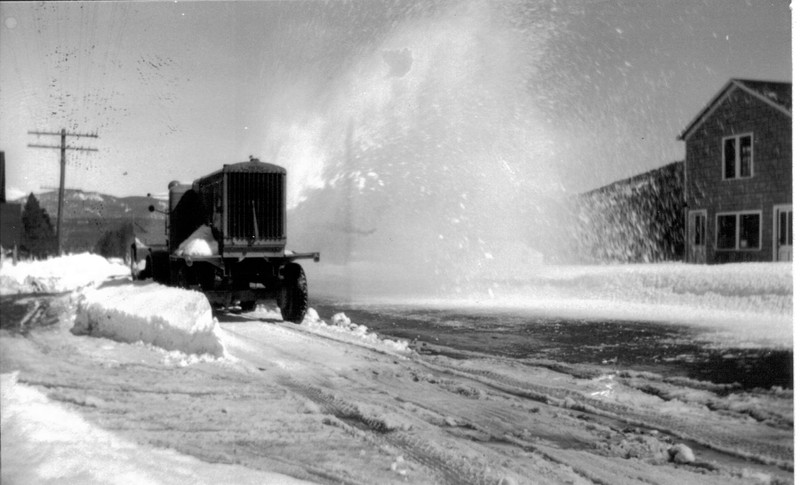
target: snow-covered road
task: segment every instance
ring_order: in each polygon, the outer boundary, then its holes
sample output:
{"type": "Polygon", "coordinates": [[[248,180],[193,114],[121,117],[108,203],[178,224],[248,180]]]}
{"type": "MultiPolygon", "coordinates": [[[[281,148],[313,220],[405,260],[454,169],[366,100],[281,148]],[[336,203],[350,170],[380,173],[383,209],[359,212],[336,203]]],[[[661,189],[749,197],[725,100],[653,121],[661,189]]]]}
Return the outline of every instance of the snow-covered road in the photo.
{"type": "MultiPolygon", "coordinates": [[[[145,340],[151,336],[154,318],[144,311],[124,310],[109,297],[86,306],[93,289],[53,296],[4,295],[3,312],[29,319],[27,329],[5,325],[0,332],[0,370],[3,374],[2,431],[2,483],[285,483],[295,479],[324,483],[787,483],[793,482],[793,393],[792,389],[744,390],[694,380],[621,369],[614,372],[577,364],[520,360],[475,353],[461,353],[458,359],[417,353],[404,342],[383,340],[370,331],[368,322],[351,322],[342,314],[324,321],[313,314],[300,326],[282,322],[274,309],[266,305],[249,314],[221,316],[213,332],[224,351],[217,354],[164,349],[151,343],[125,343],[114,330],[100,338],[72,331],[90,307],[99,321],[109,315],[143,329],[145,340]]],[[[176,332],[170,342],[191,342],[176,332]]],[[[163,323],[174,319],[162,313],[163,323]]],[[[207,317],[199,310],[197,322],[207,317]]]]}

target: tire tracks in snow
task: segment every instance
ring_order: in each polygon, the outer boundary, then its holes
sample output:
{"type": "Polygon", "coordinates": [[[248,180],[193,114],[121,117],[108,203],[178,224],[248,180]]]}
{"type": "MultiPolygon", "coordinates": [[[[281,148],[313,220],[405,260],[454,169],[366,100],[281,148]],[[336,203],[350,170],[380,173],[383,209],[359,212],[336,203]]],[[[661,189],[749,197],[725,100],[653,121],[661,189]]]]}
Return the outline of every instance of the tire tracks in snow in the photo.
{"type": "MultiPolygon", "coordinates": [[[[417,362],[430,369],[446,374],[474,380],[490,388],[512,395],[540,402],[548,405],[567,408],[619,422],[631,426],[647,428],[682,439],[692,441],[715,451],[739,458],[777,467],[786,471],[793,472],[793,448],[787,439],[784,444],[776,443],[774,435],[764,435],[757,438],[737,428],[737,433],[729,432],[722,428],[694,421],[690,422],[664,415],[658,416],[651,413],[640,413],[634,408],[589,397],[577,391],[525,382],[493,371],[450,366],[418,358],[417,362]],[[751,439],[742,439],[743,434],[751,439]]],[[[741,426],[745,424],[741,421],[736,424],[741,426]]]]}
{"type": "Polygon", "coordinates": [[[469,483],[478,485],[499,483],[503,478],[486,472],[474,464],[465,462],[463,457],[446,451],[415,436],[410,432],[394,429],[383,420],[368,416],[361,412],[357,405],[328,393],[312,385],[302,383],[290,377],[286,377],[281,380],[282,385],[319,405],[325,413],[332,415],[347,425],[355,429],[357,434],[379,447],[389,445],[400,450],[412,460],[422,465],[435,474],[441,483],[460,484],[469,483]]]}
{"type": "MultiPolygon", "coordinates": [[[[544,371],[568,375],[539,365],[529,365],[512,359],[492,358],[488,368],[499,366],[499,370],[468,368],[489,356],[475,354],[465,361],[414,353],[398,361],[398,356],[352,342],[322,337],[325,342],[334,341],[359,355],[369,372],[357,372],[334,384],[326,379],[285,377],[281,385],[319,405],[323,412],[332,416],[340,427],[377,447],[389,446],[424,467],[441,483],[496,483],[504,478],[491,472],[490,466],[509,461],[513,466],[498,466],[505,471],[521,472],[524,477],[556,466],[564,473],[552,481],[563,481],[566,474],[594,483],[616,483],[609,460],[615,456],[608,446],[651,431],[666,446],[679,439],[687,442],[705,457],[712,456],[711,449],[730,457],[721,468],[711,463],[699,462],[680,471],[691,482],[704,467],[736,476],[744,459],[792,472],[793,466],[784,445],[754,438],[750,431],[767,429],[758,425],[741,429],[743,420],[727,417],[739,436],[732,431],[720,431],[695,419],[655,415],[647,405],[642,409],[589,396],[586,389],[587,377],[550,385],[530,381],[516,374],[544,371]],[[399,400],[427,412],[427,417],[415,416],[428,431],[402,429],[362,411],[361,404],[375,400],[390,412],[399,400]],[[526,401],[541,403],[550,410],[531,419],[525,414],[532,411],[526,401]],[[471,448],[487,454],[484,460],[465,460],[461,451],[471,448]],[[612,431],[610,438],[586,423],[595,423],[612,431]],[[521,453],[539,464],[528,464],[516,457],[521,453]],[[433,441],[429,440],[431,429],[438,433],[433,441]],[[522,427],[532,425],[532,434],[522,427]],[[429,384],[437,388],[416,387],[429,384]],[[646,428],[644,433],[634,427],[646,428]]],[[[621,463],[616,472],[637,484],[636,461],[621,463]]],[[[655,465],[654,473],[667,474],[673,465],[655,465]]],[[[308,356],[298,356],[302,362],[308,360],[308,356]]],[[[307,334],[299,329],[291,332],[307,334]]]]}

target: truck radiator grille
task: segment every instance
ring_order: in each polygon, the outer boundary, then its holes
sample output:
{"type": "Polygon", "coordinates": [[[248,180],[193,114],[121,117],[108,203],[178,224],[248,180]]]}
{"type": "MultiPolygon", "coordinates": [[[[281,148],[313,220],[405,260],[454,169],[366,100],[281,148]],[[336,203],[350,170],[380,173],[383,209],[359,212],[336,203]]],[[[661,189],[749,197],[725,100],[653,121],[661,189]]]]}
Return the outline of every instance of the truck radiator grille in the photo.
{"type": "Polygon", "coordinates": [[[285,205],[285,174],[279,173],[228,173],[228,207],[227,236],[236,242],[263,241],[272,241],[285,239],[285,225],[284,221],[285,205]]]}

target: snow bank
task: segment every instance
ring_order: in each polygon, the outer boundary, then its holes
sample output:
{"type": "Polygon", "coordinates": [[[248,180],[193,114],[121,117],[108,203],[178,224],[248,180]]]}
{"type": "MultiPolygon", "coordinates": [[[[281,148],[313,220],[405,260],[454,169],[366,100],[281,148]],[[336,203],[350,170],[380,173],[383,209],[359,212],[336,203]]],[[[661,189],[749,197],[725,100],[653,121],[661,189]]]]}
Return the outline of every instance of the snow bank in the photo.
{"type": "Polygon", "coordinates": [[[662,303],[678,304],[686,307],[734,310],[742,312],[792,315],[793,280],[792,263],[738,263],[719,265],[699,265],[679,263],[596,265],[546,265],[521,263],[506,279],[473,277],[469,280],[437,281],[437,288],[432,288],[418,277],[402,279],[391,279],[397,274],[386,265],[353,263],[345,266],[322,264],[310,266],[306,271],[320,293],[338,299],[381,301],[404,300],[412,301],[439,300],[522,303],[540,303],[555,299],[582,301],[630,302],[645,304],[662,303]]]}
{"type": "Polygon", "coordinates": [[[121,285],[113,285],[83,292],[78,306],[73,333],[109,338],[113,340],[132,343],[141,341],[168,350],[176,350],[189,354],[209,354],[219,357],[224,355],[224,348],[218,336],[218,323],[213,317],[211,308],[205,296],[199,292],[167,287],[154,283],[137,283],[121,285]]]}
{"type": "Polygon", "coordinates": [[[307,483],[281,474],[251,470],[241,466],[205,463],[193,457],[183,455],[172,450],[148,448],[129,442],[91,424],[76,413],[50,400],[38,390],[18,383],[15,373],[0,375],[0,388],[2,395],[0,411],[0,437],[2,449],[0,469],[0,482],[12,484],[52,483],[67,484],[101,483],[108,484],[251,484],[274,483],[296,484],[307,483]]]}
{"type": "Polygon", "coordinates": [[[38,261],[21,261],[14,265],[9,259],[4,259],[0,268],[0,294],[5,294],[39,292],[53,293],[71,291],[84,287],[97,285],[110,278],[129,276],[130,272],[129,268],[119,262],[111,262],[98,255],[87,253],[64,256],[38,261]]]}
{"type": "Polygon", "coordinates": [[[381,281],[382,272],[362,266],[332,267],[328,265],[310,266],[307,273],[320,294],[332,299],[361,303],[491,311],[523,311],[535,316],[571,319],[640,321],[690,325],[709,329],[705,337],[711,341],[744,347],[763,345],[786,347],[792,346],[793,286],[793,263],[741,263],[718,265],[697,265],[681,263],[625,264],[597,266],[521,265],[514,275],[505,280],[485,279],[455,282],[449,286],[433,290],[422,287],[414,288],[392,281],[381,281]]]}
{"type": "MultiPolygon", "coordinates": [[[[408,342],[403,340],[382,339],[376,334],[369,331],[368,327],[354,323],[343,313],[337,313],[331,318],[329,323],[322,319],[314,308],[309,308],[299,327],[292,326],[292,328],[299,328],[307,332],[377,350],[388,352],[404,353],[409,351],[408,342]]],[[[259,304],[254,311],[244,314],[244,318],[262,320],[282,320],[280,310],[274,306],[259,304]]]]}
{"type": "Polygon", "coordinates": [[[408,342],[388,339],[381,339],[377,334],[370,332],[366,326],[353,323],[344,313],[338,313],[333,316],[330,324],[326,323],[313,308],[309,308],[302,323],[302,327],[314,333],[332,337],[371,348],[401,353],[409,351],[408,342]]]}
{"type": "Polygon", "coordinates": [[[792,346],[793,278],[791,263],[747,263],[716,265],[696,265],[680,263],[647,264],[595,266],[546,266],[535,276],[525,280],[490,285],[483,298],[476,297],[473,301],[485,306],[513,306],[526,307],[548,315],[573,318],[638,320],[691,325],[707,328],[706,339],[732,346],[766,345],[792,346]]]}
{"type": "Polygon", "coordinates": [[[573,296],[578,295],[585,298],[600,298],[643,302],[679,302],[700,307],[728,308],[740,311],[791,314],[793,287],[791,263],[748,263],[717,265],[697,265],[678,263],[563,267],[553,266],[544,267],[541,273],[527,282],[532,286],[573,296]]]}

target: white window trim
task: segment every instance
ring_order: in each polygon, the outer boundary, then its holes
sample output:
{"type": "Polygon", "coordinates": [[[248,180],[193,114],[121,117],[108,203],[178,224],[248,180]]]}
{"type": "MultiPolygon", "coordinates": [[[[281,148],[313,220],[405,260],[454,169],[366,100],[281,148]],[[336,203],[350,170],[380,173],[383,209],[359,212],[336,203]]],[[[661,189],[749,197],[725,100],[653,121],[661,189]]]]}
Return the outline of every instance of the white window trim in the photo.
{"type": "Polygon", "coordinates": [[[694,209],[688,211],[688,225],[686,226],[690,228],[690,235],[692,230],[694,219],[693,221],[694,216],[699,214],[704,216],[706,223],[704,234],[705,238],[703,244],[699,245],[695,245],[693,240],[688,243],[692,246],[697,247],[707,246],[708,236],[708,220],[707,209],[694,209]]]}
{"type": "Polygon", "coordinates": [[[745,210],[743,211],[739,211],[719,212],[715,214],[715,238],[714,242],[715,250],[720,251],[759,251],[762,249],[763,239],[763,211],[759,210],[745,210]],[[751,215],[754,214],[759,214],[759,233],[758,246],[751,248],[739,248],[740,238],[740,215],[751,215]],[[720,225],[719,220],[719,216],[729,216],[732,215],[736,215],[735,244],[735,248],[719,248],[718,246],[720,225]]]}
{"type": "Polygon", "coordinates": [[[773,227],[772,231],[773,247],[773,261],[778,261],[778,250],[779,240],[778,225],[779,223],[778,218],[778,214],[780,210],[787,211],[792,211],[793,213],[793,208],[792,204],[776,204],[773,208],[773,227]]]}
{"type": "Polygon", "coordinates": [[[721,173],[723,181],[739,180],[752,178],[755,174],[755,138],[753,132],[746,132],[724,137],[722,138],[721,147],[721,173]],[[751,172],[749,176],[745,177],[741,176],[740,144],[739,139],[749,136],[751,140],[751,172]],[[735,176],[730,178],[725,178],[725,142],[729,139],[736,139],[735,158],[735,176]]]}

